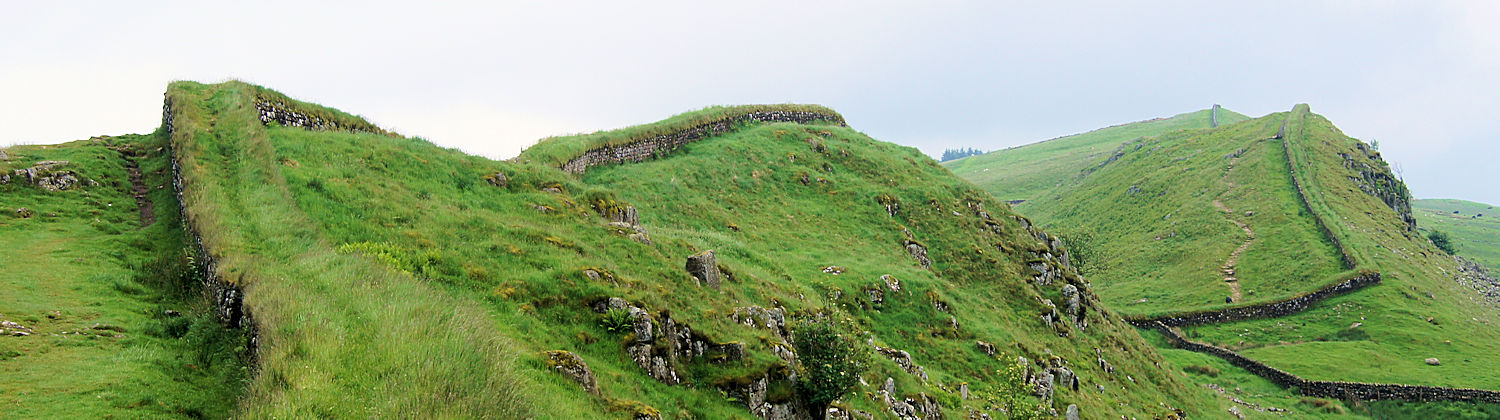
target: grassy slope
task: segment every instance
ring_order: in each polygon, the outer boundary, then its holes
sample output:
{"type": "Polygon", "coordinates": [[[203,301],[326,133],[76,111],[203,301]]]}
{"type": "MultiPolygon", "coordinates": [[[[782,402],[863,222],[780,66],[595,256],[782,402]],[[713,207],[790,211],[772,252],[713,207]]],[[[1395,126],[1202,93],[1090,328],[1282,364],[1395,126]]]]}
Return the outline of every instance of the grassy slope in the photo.
{"type": "MultiPolygon", "coordinates": [[[[1204,204],[1216,196],[1234,210],[1255,209],[1256,215],[1244,219],[1258,235],[1241,261],[1241,283],[1265,299],[1265,286],[1251,286],[1271,273],[1305,272],[1284,285],[1294,289],[1323,283],[1320,279],[1340,271],[1330,243],[1314,238],[1315,228],[1290,191],[1281,144],[1275,141],[1245,142],[1262,136],[1225,136],[1254,127],[1274,133],[1286,113],[1278,113],[1263,121],[1251,121],[1214,130],[1172,133],[1143,143],[1169,143],[1156,154],[1176,149],[1184,161],[1132,161],[1130,154],[1084,178],[1078,185],[1057,190],[1061,198],[1026,204],[1025,211],[1064,236],[1074,236],[1075,247],[1095,260],[1085,263],[1104,298],[1125,312],[1155,313],[1180,304],[1201,304],[1213,296],[1201,287],[1211,275],[1158,276],[1151,269],[1191,271],[1215,268],[1232,246],[1215,244],[1216,240],[1192,246],[1173,246],[1172,239],[1184,238],[1184,224],[1201,227],[1181,241],[1193,241],[1224,216],[1204,204]],[[1225,144],[1248,149],[1237,165],[1223,178],[1222,167],[1196,165],[1199,156],[1221,161],[1225,144]],[[1149,287],[1113,286],[1112,275],[1135,267],[1135,277],[1121,276],[1114,280],[1155,279],[1149,287]],[[1170,225],[1178,229],[1176,237],[1144,246],[1170,225]],[[1155,302],[1164,298],[1177,301],[1157,309],[1135,301],[1143,297],[1155,302]],[[1131,185],[1139,185],[1146,200],[1125,193],[1131,185]],[[1208,181],[1222,180],[1236,183],[1227,190],[1208,181]],[[1104,232],[1124,230],[1130,237],[1121,239],[1104,232]],[[1111,183],[1111,167],[1123,169],[1111,183]]],[[[1473,306],[1474,294],[1455,285],[1448,275],[1453,265],[1422,239],[1405,235],[1391,209],[1350,184],[1338,152],[1353,154],[1354,143],[1319,115],[1307,116],[1309,129],[1292,140],[1316,210],[1335,222],[1333,228],[1349,247],[1360,266],[1385,272],[1385,284],[1353,295],[1336,298],[1302,314],[1285,318],[1192,328],[1187,334],[1232,348],[1309,378],[1499,388],[1492,374],[1494,361],[1480,356],[1496,343],[1493,312],[1473,306]],[[1432,368],[1421,363],[1425,357],[1439,357],[1445,365],[1432,368]],[[1349,329],[1353,322],[1363,322],[1361,328],[1349,329]]],[[[1176,365],[1217,363],[1186,352],[1163,350],[1176,365]]],[[[1295,396],[1265,393],[1267,403],[1283,406],[1295,396]]],[[[1340,410],[1298,401],[1296,405],[1317,414],[1340,410]]],[[[1235,226],[1223,224],[1216,235],[1244,236],[1235,226]]],[[[1214,379],[1194,373],[1194,381],[1219,383],[1240,379],[1214,379]]],[[[1402,410],[1397,403],[1377,403],[1374,410],[1402,410]]],[[[989,191],[1002,191],[1016,187],[983,185],[989,191]]],[[[1238,378],[1244,371],[1235,370],[1225,378],[1238,378]]]]}
{"type": "Polygon", "coordinates": [[[5,214],[0,215],[0,235],[8,243],[0,259],[0,317],[35,329],[30,337],[0,336],[0,418],[124,418],[226,417],[243,385],[244,365],[236,348],[243,350],[243,336],[223,329],[196,291],[187,266],[176,203],[170,188],[154,189],[147,197],[155,203],[156,223],[142,230],[125,168],[125,159],[111,147],[129,147],[146,152],[139,160],[147,186],[170,185],[170,176],[161,136],[121,136],[49,146],[19,146],[6,149],[12,160],[0,163],[0,170],[29,166],[37,160],[68,160],[80,178],[98,180],[99,186],[83,184],[69,190],[51,193],[19,181],[0,187],[5,214]],[[19,206],[36,211],[36,216],[25,220],[13,214],[19,206]],[[166,316],[165,310],[177,310],[182,316],[166,316]]]}
{"type": "Polygon", "coordinates": [[[266,128],[258,121],[251,101],[257,87],[237,82],[213,85],[179,82],[169,86],[168,96],[177,111],[173,139],[176,156],[181,161],[189,217],[218,261],[219,275],[246,287],[245,303],[260,326],[259,370],[240,406],[246,417],[407,417],[411,416],[510,417],[529,415],[532,407],[523,403],[530,386],[511,368],[512,349],[471,301],[451,297],[425,283],[356,256],[337,254],[322,237],[315,224],[298,209],[280,173],[266,128]]]}
{"type": "MultiPolygon", "coordinates": [[[[1081,171],[1108,158],[1120,144],[1139,138],[1155,136],[1178,130],[1209,128],[1211,109],[1181,114],[1170,117],[1119,125],[952,161],[942,163],[955,174],[979,185],[1000,200],[1036,200],[1047,196],[1048,192],[1060,187],[1075,179],[1081,171]]],[[[1245,120],[1246,116],[1221,108],[1218,117],[1221,126],[1245,120]]]]}
{"type": "Polygon", "coordinates": [[[1227,346],[1249,348],[1244,353],[1311,379],[1406,383],[1500,389],[1500,378],[1490,374],[1500,368],[1500,361],[1487,356],[1500,340],[1500,332],[1493,327],[1500,319],[1492,309],[1476,304],[1477,294],[1453,281],[1454,263],[1417,233],[1408,233],[1393,211],[1377,199],[1359,190],[1348,178],[1354,174],[1343,166],[1339,153],[1354,154],[1356,140],[1343,135],[1328,120],[1313,114],[1294,119],[1288,130],[1299,174],[1306,180],[1315,211],[1320,211],[1360,265],[1384,273],[1383,285],[1330,300],[1295,316],[1192,329],[1194,333],[1227,346]],[[1433,356],[1443,361],[1442,366],[1427,366],[1422,361],[1433,356]],[[1363,325],[1351,331],[1354,321],[1363,325]]]}
{"type": "Polygon", "coordinates": [[[1423,230],[1439,230],[1449,233],[1459,246],[1458,254],[1470,258],[1494,271],[1500,272],[1500,213],[1496,213],[1493,205],[1461,200],[1441,199],[1424,199],[1413,201],[1413,211],[1417,218],[1420,226],[1423,230]]]}
{"type": "Polygon", "coordinates": [[[1280,299],[1332,281],[1343,271],[1332,245],[1326,242],[1298,205],[1279,142],[1272,139],[1281,121],[1274,116],[1208,130],[1185,130],[1129,141],[1118,160],[1094,169],[1057,197],[1043,197],[1028,203],[1027,212],[1081,250],[1085,270],[1109,306],[1124,313],[1142,315],[1227,306],[1223,299],[1232,292],[1220,270],[1232,252],[1249,240],[1249,246],[1239,259],[1236,276],[1243,295],[1240,302],[1252,303],[1280,299]],[[1244,222],[1256,233],[1253,239],[1232,221],[1244,222]],[[1234,211],[1227,215],[1215,205],[1215,201],[1234,211]],[[1229,156],[1243,149],[1240,158],[1229,156]]]}
{"type": "MultiPolygon", "coordinates": [[[[948,174],[915,150],[878,142],[843,127],[766,124],[694,144],[671,157],[646,163],[595,168],[579,179],[543,165],[491,161],[409,139],[279,128],[268,129],[276,160],[299,210],[315,222],[317,235],[330,243],[388,251],[380,258],[461,299],[478,301],[496,329],[519,340],[522,368],[535,369],[538,408],[598,411],[635,402],[655,407],[670,417],[746,417],[744,410],[712,388],[713,384],[761,374],[779,363],[768,349],[773,340],[766,331],[740,326],[728,318],[734,307],[779,303],[798,314],[827,308],[848,315],[873,334],[874,342],[911,351],[933,380],[926,386],[880,357],[861,396],[891,376],[897,380],[899,393],[935,395],[955,416],[964,413],[953,391],[963,381],[979,392],[999,388],[1004,361],[988,358],[973,348],[976,338],[1002,344],[1002,352],[1032,356],[1048,351],[1071,362],[1085,382],[1081,393],[1058,393],[1059,408],[1077,402],[1088,413],[1162,414],[1161,402],[1199,413],[1223,409],[1201,389],[1184,387],[1153,365],[1160,359],[1133,330],[1114,319],[1096,318],[1093,326],[1069,339],[1059,338],[1037,319],[1041,297],[1059,300],[1057,285],[1039,290],[1027,285],[1026,251],[1040,246],[1008,219],[1006,207],[948,174]],[[739,364],[689,363],[683,370],[691,386],[665,386],[644,376],[623,351],[625,337],[607,332],[587,304],[607,296],[621,296],[655,311],[670,311],[674,318],[717,341],[748,343],[751,357],[739,364]],[[599,378],[606,400],[588,398],[558,375],[548,374],[538,352],[557,348],[579,353],[599,378]],[[610,228],[588,203],[614,201],[635,204],[654,244],[636,243],[610,228]],[[715,249],[733,278],[718,291],[696,286],[682,268],[685,256],[701,249],[715,249]],[[922,270],[902,248],[903,225],[928,246],[936,271],[922,270]],[[879,287],[882,273],[901,279],[902,293],[889,293],[883,305],[869,305],[864,290],[879,287]],[[983,233],[981,222],[963,201],[983,202],[1005,227],[1003,235],[983,233]],[[881,192],[901,197],[900,216],[890,218],[873,198],[881,192]],[[1119,371],[1110,377],[1092,366],[1096,346],[1119,371]],[[960,329],[947,327],[950,316],[935,309],[933,297],[952,304],[960,329]],[[492,187],[481,178],[500,170],[508,176],[509,187],[492,187]],[[835,276],[820,272],[827,265],[847,266],[848,272],[835,276]],[[828,154],[814,152],[805,140],[815,138],[828,148],[828,154]],[[828,181],[805,186],[798,181],[803,173],[828,181]],[[613,279],[590,280],[584,269],[608,273],[613,279]]],[[[872,400],[858,396],[847,401],[856,408],[876,410],[872,400]]]]}

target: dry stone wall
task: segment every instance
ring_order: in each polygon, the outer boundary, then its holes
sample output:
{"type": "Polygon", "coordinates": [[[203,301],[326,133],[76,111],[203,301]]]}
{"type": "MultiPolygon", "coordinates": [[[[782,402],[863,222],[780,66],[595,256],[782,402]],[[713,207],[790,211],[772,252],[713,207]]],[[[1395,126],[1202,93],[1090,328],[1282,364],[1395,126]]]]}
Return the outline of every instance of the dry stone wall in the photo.
{"type": "Polygon", "coordinates": [[[313,130],[336,130],[360,132],[385,135],[390,133],[368,124],[362,124],[342,123],[333,119],[319,116],[312,112],[299,110],[293,105],[281,100],[257,97],[254,101],[260,121],[264,124],[274,123],[288,127],[296,127],[313,130]]]}
{"type": "Polygon", "coordinates": [[[1355,267],[1356,263],[1352,255],[1331,229],[1320,213],[1314,210],[1308,198],[1308,194],[1303,182],[1301,174],[1297,172],[1295,162],[1287,132],[1288,126],[1295,117],[1300,122],[1296,128],[1296,137],[1301,137],[1302,126],[1300,120],[1310,111],[1304,106],[1298,105],[1288,116],[1280,128],[1276,137],[1281,140],[1289,172],[1300,202],[1305,210],[1310,214],[1321,232],[1335,247],[1340,253],[1341,259],[1346,269],[1351,269],[1355,267]]]}
{"type": "Polygon", "coordinates": [[[1159,323],[1169,326],[1189,326],[1286,316],[1299,312],[1320,301],[1377,284],[1382,280],[1379,273],[1370,272],[1360,274],[1347,280],[1327,286],[1310,293],[1281,301],[1249,306],[1230,308],[1219,310],[1167,315],[1155,317],[1126,319],[1133,325],[1143,328],[1149,328],[1159,323]]]}
{"type": "Polygon", "coordinates": [[[1249,358],[1227,349],[1186,339],[1163,323],[1156,323],[1153,327],[1162,332],[1173,347],[1213,355],[1287,389],[1295,389],[1307,396],[1330,398],[1368,400],[1399,400],[1424,402],[1449,401],[1500,403],[1500,392],[1487,390],[1412,385],[1325,381],[1308,380],[1249,358]]]}
{"type": "Polygon", "coordinates": [[[244,293],[242,288],[227,281],[218,274],[218,266],[213,254],[205,245],[199,232],[197,220],[187,211],[188,205],[185,199],[180,157],[181,152],[175,141],[175,115],[170,97],[164,102],[162,121],[163,126],[171,142],[172,157],[173,185],[186,238],[194,252],[194,269],[203,283],[205,293],[212,301],[221,320],[230,328],[246,328],[252,355],[257,347],[258,337],[254,320],[243,304],[244,293]]]}
{"type": "Polygon", "coordinates": [[[567,172],[576,174],[585,172],[589,168],[595,166],[628,162],[639,162],[672,152],[682,146],[695,141],[729,132],[741,123],[748,122],[792,122],[796,123],[831,122],[843,125],[843,119],[837,115],[806,111],[759,111],[739,115],[691,127],[672,133],[659,135],[642,140],[614,146],[605,146],[588,151],[562,165],[561,169],[567,172]]]}

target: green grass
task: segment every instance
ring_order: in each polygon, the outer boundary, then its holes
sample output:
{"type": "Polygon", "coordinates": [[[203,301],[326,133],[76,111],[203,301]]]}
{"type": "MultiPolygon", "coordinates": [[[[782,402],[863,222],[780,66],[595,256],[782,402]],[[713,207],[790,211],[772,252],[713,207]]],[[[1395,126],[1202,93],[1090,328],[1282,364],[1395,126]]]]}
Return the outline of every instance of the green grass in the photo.
{"type": "Polygon", "coordinates": [[[1419,226],[1424,231],[1437,230],[1445,232],[1452,236],[1458,245],[1458,255],[1472,259],[1493,271],[1500,272],[1500,213],[1496,213],[1493,205],[1460,200],[1444,199],[1425,199],[1413,201],[1413,213],[1417,218],[1419,226]]]}
{"type": "MultiPolygon", "coordinates": [[[[1180,130],[1210,128],[1211,108],[1173,116],[1115,126],[942,163],[955,174],[974,183],[1001,200],[1036,200],[1048,197],[1049,193],[1073,182],[1082,171],[1105,160],[1113,154],[1121,144],[1143,137],[1152,137],[1180,130]]],[[[1246,116],[1221,108],[1219,114],[1219,125],[1227,125],[1248,119],[1246,116]]]]}
{"type": "Polygon", "coordinates": [[[240,404],[240,415],[248,417],[348,417],[387,416],[520,417],[534,414],[527,395],[535,386],[513,366],[514,348],[472,301],[448,296],[429,284],[355,255],[339,254],[297,207],[282,176],[266,129],[257,118],[252,103],[257,88],[236,81],[212,86],[180,81],[169,86],[168,96],[177,111],[172,141],[182,166],[188,217],[218,261],[218,274],[245,288],[245,304],[259,325],[258,370],[240,404]]]}
{"type": "Polygon", "coordinates": [[[1159,358],[1135,331],[1113,316],[1091,311],[1089,329],[1063,339],[1039,320],[1042,298],[1061,302],[1059,284],[1041,288],[1029,285],[1031,252],[1044,247],[1012,221],[1006,206],[951,175],[915,149],[875,141],[851,129],[827,125],[758,124],[686,146],[681,152],[650,162],[594,168],[579,178],[563,173],[548,162],[498,162],[441,148],[420,140],[278,128],[265,130],[273,150],[256,159],[275,163],[299,217],[306,216],[316,237],[370,266],[389,267],[457,300],[473,302],[496,334],[512,337],[519,374],[535,381],[527,402],[543,415],[626,417],[623,411],[608,411],[629,401],[653,407],[671,418],[747,417],[746,411],[713,387],[762,375],[782,364],[769,350],[778,340],[769,331],[737,325],[729,317],[736,306],[783,306],[797,318],[822,310],[849,317],[879,345],[906,349],[931,377],[926,385],[879,356],[849,406],[868,411],[880,410],[866,395],[892,376],[902,395],[933,394],[955,417],[967,413],[955,393],[961,381],[978,390],[1002,387],[1008,361],[988,357],[975,349],[974,340],[1002,343],[1005,353],[1036,359],[1050,352],[1070,364],[1084,380],[1083,391],[1058,393],[1058,408],[1074,402],[1090,413],[1164,414],[1163,404],[1201,413],[1219,410],[1217,402],[1156,368],[1159,358]],[[682,363],[685,385],[667,386],[645,376],[623,350],[626,337],[608,330],[588,304],[615,295],[656,312],[662,311],[714,341],[747,343],[750,355],[745,361],[721,364],[699,359],[682,363]],[[603,398],[591,398],[547,368],[539,352],[563,349],[580,355],[599,378],[603,398]],[[713,248],[730,277],[718,291],[696,285],[683,269],[686,255],[713,248]],[[608,224],[592,204],[636,206],[653,244],[635,242],[608,224]],[[929,249],[934,270],[923,270],[904,249],[905,228],[929,249]],[[884,287],[878,277],[886,273],[899,278],[903,291],[887,293],[883,304],[870,304],[865,291],[884,287]],[[998,233],[986,230],[970,204],[982,204],[1002,228],[998,233]],[[875,198],[883,194],[900,199],[902,211],[892,218],[875,198]],[[1109,376],[1094,367],[1096,347],[1119,371],[1109,376]],[[507,187],[490,186],[483,177],[499,171],[510,181],[507,187]],[[829,264],[848,268],[838,276],[821,272],[829,264]],[[946,302],[954,313],[939,312],[933,300],[946,302]],[[828,148],[824,154],[813,150],[811,138],[828,148]],[[607,274],[597,280],[584,275],[585,269],[607,274]]]}
{"type": "MultiPolygon", "coordinates": [[[[1300,106],[1296,110],[1211,129],[1179,131],[1129,142],[1122,157],[1099,168],[1108,156],[1080,154],[1059,146],[1051,154],[1025,150],[1052,142],[994,153],[1014,167],[1093,167],[1020,209],[1063,237],[1084,257],[1084,270],[1112,308],[1131,314],[1148,315],[1222,306],[1224,286],[1216,269],[1247,236],[1210,205],[1216,198],[1257,233],[1241,260],[1238,276],[1247,302],[1290,296],[1348,275],[1340,256],[1346,251],[1358,269],[1382,272],[1383,284],[1323,302],[1289,317],[1187,328],[1189,337],[1223,346],[1309,379],[1398,383],[1500,389],[1493,373],[1500,365],[1486,355],[1499,341],[1494,313],[1475,303],[1480,297],[1451,280],[1454,262],[1428,243],[1421,232],[1409,232],[1391,207],[1357,188],[1341,154],[1364,159],[1357,140],[1345,136],[1328,121],[1300,106]],[[1305,185],[1311,213],[1300,203],[1291,181],[1294,175],[1305,185]],[[1314,217],[1320,217],[1343,246],[1340,250],[1320,230],[1314,217]],[[1244,152],[1231,169],[1224,154],[1243,148],[1244,152]],[[1271,139],[1285,120],[1288,124],[1286,140],[1271,139]],[[1427,366],[1422,359],[1440,357],[1443,366],[1427,366]]],[[[1402,410],[1441,412],[1447,407],[1383,403],[1345,408],[1353,414],[1381,416],[1402,410]]],[[[1021,178],[965,176],[990,191],[1036,191],[1021,178]]],[[[1204,365],[1197,357],[1163,349],[1173,362],[1204,365]]],[[[961,175],[983,172],[984,167],[956,165],[961,175]]],[[[1460,405],[1459,411],[1483,411],[1484,405],[1460,405]]],[[[1219,367],[1219,371],[1242,376],[1243,370],[1219,367]]]]}
{"type": "Polygon", "coordinates": [[[725,120],[749,113],[770,111],[811,112],[829,116],[834,120],[830,123],[843,124],[843,117],[831,109],[817,105],[776,104],[768,105],[712,106],[703,109],[678,114],[658,122],[586,134],[550,137],[524,150],[517,161],[536,162],[552,166],[560,166],[590,150],[606,146],[617,146],[647,139],[659,135],[673,133],[688,128],[725,120]]]}
{"type": "Polygon", "coordinates": [[[186,255],[167,161],[160,136],[118,136],[49,146],[17,146],[6,149],[12,160],[0,163],[0,170],[29,166],[37,160],[67,160],[81,179],[95,180],[99,185],[83,183],[72,189],[52,193],[16,180],[0,187],[4,214],[0,214],[0,235],[8,244],[0,258],[0,318],[33,328],[31,336],[0,335],[0,418],[224,418],[230,413],[245,384],[244,337],[239,331],[225,330],[201,298],[186,255]],[[126,146],[145,153],[139,160],[146,185],[156,187],[146,197],[155,203],[156,223],[142,230],[122,155],[111,148],[126,146]],[[36,215],[28,220],[14,216],[17,207],[31,208],[36,215]]]}

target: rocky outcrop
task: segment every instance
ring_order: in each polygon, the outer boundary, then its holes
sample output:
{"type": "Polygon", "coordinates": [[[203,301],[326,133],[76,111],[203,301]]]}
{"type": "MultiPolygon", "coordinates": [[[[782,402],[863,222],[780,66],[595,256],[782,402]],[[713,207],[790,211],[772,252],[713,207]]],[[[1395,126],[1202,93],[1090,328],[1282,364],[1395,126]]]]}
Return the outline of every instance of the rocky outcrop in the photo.
{"type": "Polygon", "coordinates": [[[689,274],[693,276],[695,282],[715,289],[719,288],[723,275],[718,267],[715,254],[713,250],[705,250],[696,254],[687,257],[686,265],[686,269],[689,274]]]}
{"type": "Polygon", "coordinates": [[[595,166],[628,162],[640,162],[670,153],[687,144],[703,139],[726,133],[747,122],[785,122],[802,123],[829,122],[843,125],[843,118],[837,115],[808,111],[757,111],[731,116],[689,127],[676,131],[618,145],[608,145],[589,150],[561,165],[562,170],[572,173],[583,173],[589,168],[595,166]]]}
{"type": "Polygon", "coordinates": [[[612,297],[592,305],[593,310],[600,313],[606,313],[611,310],[623,310],[628,313],[632,340],[624,346],[632,360],[650,376],[665,384],[674,385],[682,381],[677,369],[681,361],[703,358],[714,364],[742,360],[747,354],[746,345],[736,342],[718,343],[695,331],[690,326],[678,322],[665,312],[660,315],[660,320],[649,311],[630,304],[622,298],[612,297]]]}
{"type": "Polygon", "coordinates": [[[54,192],[69,189],[81,182],[74,171],[61,168],[71,165],[69,161],[57,161],[47,160],[37,162],[30,167],[21,169],[14,169],[11,174],[0,174],[0,184],[8,184],[13,180],[33,184],[48,191],[54,192]]]}
{"type": "Polygon", "coordinates": [[[916,365],[908,352],[902,350],[877,346],[872,346],[878,355],[879,354],[891,360],[906,372],[915,376],[926,382],[929,378],[924,368],[920,365],[916,365]]]}
{"type": "Polygon", "coordinates": [[[554,350],[543,352],[548,366],[584,387],[587,392],[594,395],[600,394],[595,376],[581,357],[573,353],[560,350],[554,350]]]}
{"type": "Polygon", "coordinates": [[[1279,317],[1297,313],[1316,303],[1328,298],[1352,292],[1381,282],[1381,274],[1372,272],[1364,272],[1346,280],[1324,287],[1310,293],[1275,302],[1210,311],[1204,311],[1173,314],[1154,317],[1127,317],[1127,321],[1138,327],[1148,328],[1160,323],[1169,326],[1185,326],[1211,324],[1225,322],[1279,317]]]}
{"type": "Polygon", "coordinates": [[[1380,200],[1393,210],[1405,225],[1408,232],[1416,230],[1416,220],[1409,205],[1412,199],[1410,192],[1403,182],[1392,174],[1387,164],[1380,155],[1361,142],[1356,144],[1356,150],[1352,153],[1339,153],[1343,166],[1357,174],[1349,178],[1360,190],[1380,200]]]}
{"type": "Polygon", "coordinates": [[[918,242],[912,241],[908,241],[905,246],[907,251],[920,265],[924,269],[930,269],[932,262],[928,256],[926,247],[918,242]]]}
{"type": "Polygon", "coordinates": [[[1295,389],[1303,395],[1315,397],[1366,400],[1399,400],[1425,402],[1446,401],[1500,403],[1500,391],[1413,385],[1363,383],[1308,380],[1249,358],[1227,349],[1186,339],[1165,324],[1157,323],[1152,327],[1166,335],[1169,344],[1177,348],[1213,355],[1287,389],[1295,389]]]}

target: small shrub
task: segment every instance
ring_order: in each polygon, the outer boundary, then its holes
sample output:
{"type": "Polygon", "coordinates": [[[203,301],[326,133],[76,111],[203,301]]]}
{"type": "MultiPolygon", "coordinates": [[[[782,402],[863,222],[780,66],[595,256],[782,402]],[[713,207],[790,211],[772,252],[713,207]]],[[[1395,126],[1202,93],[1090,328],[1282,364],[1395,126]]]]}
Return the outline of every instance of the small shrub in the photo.
{"type": "Polygon", "coordinates": [[[1433,230],[1428,233],[1428,239],[1437,247],[1450,255],[1456,253],[1458,248],[1457,244],[1453,242],[1450,236],[1445,231],[1433,230]]]}
{"type": "Polygon", "coordinates": [[[857,340],[853,326],[846,322],[838,322],[823,318],[800,322],[793,331],[801,372],[797,388],[811,406],[815,408],[814,412],[822,412],[827,405],[845,395],[858,383],[860,377],[870,366],[869,350],[857,340]]]}

